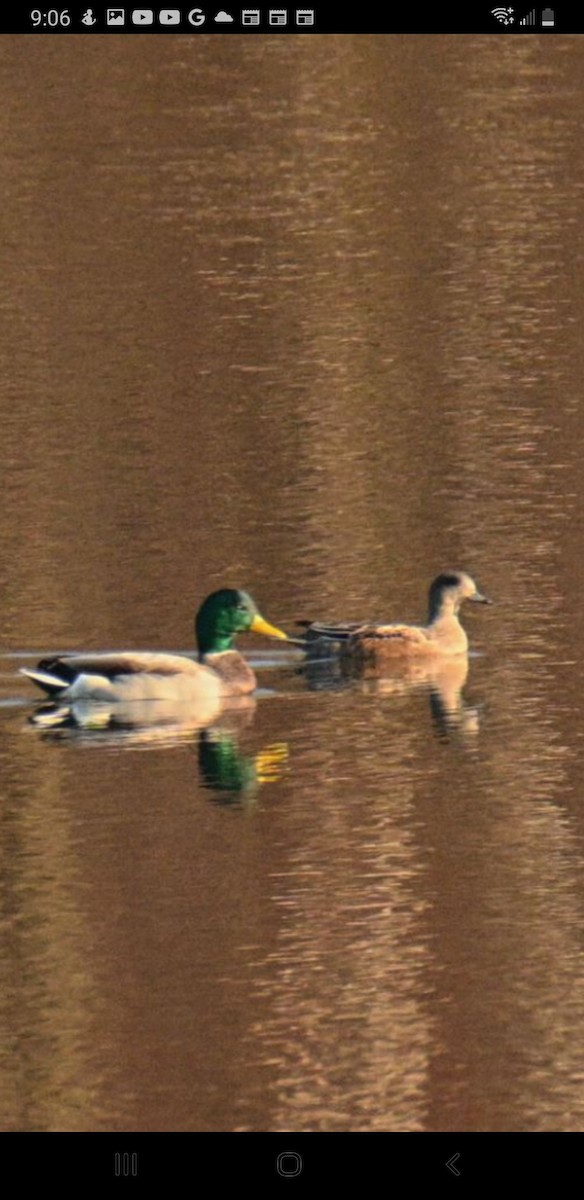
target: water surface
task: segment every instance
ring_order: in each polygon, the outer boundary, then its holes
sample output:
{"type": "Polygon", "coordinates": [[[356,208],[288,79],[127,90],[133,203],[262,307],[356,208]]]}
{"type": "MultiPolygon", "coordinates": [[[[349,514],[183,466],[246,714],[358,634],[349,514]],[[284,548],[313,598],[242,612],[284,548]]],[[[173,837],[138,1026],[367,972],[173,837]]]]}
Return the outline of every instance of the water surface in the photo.
{"type": "Polygon", "coordinates": [[[582,52],[580,39],[538,37],[203,37],[4,38],[1,42],[2,201],[0,594],[2,598],[0,895],[2,902],[0,1127],[6,1131],[294,1131],[583,1130],[584,1014],[581,656],[583,488],[582,52]],[[297,654],[241,638],[262,685],[254,707],[207,728],[174,723],[40,731],[29,725],[34,690],[16,671],[44,652],[132,647],[192,651],[194,609],[212,589],[227,584],[250,589],[268,619],[289,629],[307,616],[423,620],[428,583],[445,566],[468,569],[497,605],[465,617],[473,652],[460,678],[356,681],[301,671],[297,654]]]}

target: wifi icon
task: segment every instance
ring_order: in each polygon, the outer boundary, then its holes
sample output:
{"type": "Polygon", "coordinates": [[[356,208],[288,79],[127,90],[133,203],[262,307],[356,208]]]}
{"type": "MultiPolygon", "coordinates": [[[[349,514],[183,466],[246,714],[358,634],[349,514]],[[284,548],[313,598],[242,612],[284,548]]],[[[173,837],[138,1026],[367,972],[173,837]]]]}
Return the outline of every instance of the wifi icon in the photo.
{"type": "Polygon", "coordinates": [[[492,14],[499,22],[507,25],[512,24],[514,20],[513,13],[514,12],[513,8],[507,8],[499,7],[491,10],[492,14]]]}

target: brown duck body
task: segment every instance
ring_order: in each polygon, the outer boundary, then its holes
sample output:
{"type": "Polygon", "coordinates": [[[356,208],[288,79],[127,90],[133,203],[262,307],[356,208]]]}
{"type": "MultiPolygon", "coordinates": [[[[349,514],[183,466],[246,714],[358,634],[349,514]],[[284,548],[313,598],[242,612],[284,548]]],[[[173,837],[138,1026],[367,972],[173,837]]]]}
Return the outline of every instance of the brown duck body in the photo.
{"type": "Polygon", "coordinates": [[[432,624],[425,628],[398,624],[363,626],[352,634],[343,647],[343,653],[365,662],[380,659],[411,658],[409,657],[464,654],[468,649],[468,639],[465,631],[457,617],[453,617],[432,624]]]}
{"type": "Polygon", "coordinates": [[[425,627],[404,624],[358,623],[340,623],[335,625],[317,622],[310,625],[307,631],[307,646],[309,654],[313,656],[333,646],[338,650],[343,658],[352,661],[356,666],[381,664],[411,657],[430,658],[438,656],[465,654],[468,649],[468,638],[458,616],[462,602],[467,600],[488,605],[489,600],[479,593],[473,580],[465,572],[443,572],[430,586],[428,623],[425,627]]]}

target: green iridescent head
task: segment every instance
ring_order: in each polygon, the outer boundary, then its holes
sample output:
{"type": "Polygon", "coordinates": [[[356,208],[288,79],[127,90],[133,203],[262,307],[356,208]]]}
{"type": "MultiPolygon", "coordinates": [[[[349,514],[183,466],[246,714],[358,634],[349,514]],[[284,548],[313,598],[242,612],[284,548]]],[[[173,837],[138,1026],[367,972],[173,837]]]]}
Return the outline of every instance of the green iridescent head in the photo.
{"type": "Polygon", "coordinates": [[[246,592],[236,589],[220,589],[209,596],[203,603],[196,616],[195,631],[200,656],[232,650],[234,640],[239,633],[250,631],[285,640],[287,635],[277,628],[269,624],[260,614],[252,598],[246,592]]]}

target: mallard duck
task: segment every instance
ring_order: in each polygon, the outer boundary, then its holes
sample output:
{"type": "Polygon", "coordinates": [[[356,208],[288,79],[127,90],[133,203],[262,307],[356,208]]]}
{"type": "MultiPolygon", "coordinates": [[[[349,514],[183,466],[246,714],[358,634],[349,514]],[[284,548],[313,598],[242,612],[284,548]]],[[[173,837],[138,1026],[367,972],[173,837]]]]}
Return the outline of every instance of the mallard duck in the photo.
{"type": "Polygon", "coordinates": [[[247,695],[256,688],[256,677],[250,666],[232,646],[237,634],[248,630],[278,639],[286,639],[286,634],[266,621],[260,614],[252,598],[245,592],[234,589],[221,589],[208,596],[196,615],[195,628],[198,651],[198,662],[186,656],[156,652],[140,652],[67,654],[41,660],[35,669],[21,668],[22,672],[54,700],[68,704],[81,700],[95,702],[164,700],[179,704],[204,705],[210,712],[228,698],[247,695]]]}
{"type": "Polygon", "coordinates": [[[386,659],[415,655],[449,655],[466,653],[469,641],[457,615],[464,600],[485,604],[493,603],[480,593],[471,577],[463,572],[448,571],[439,575],[433,582],[429,591],[429,613],[427,626],[413,626],[402,624],[370,624],[354,622],[331,624],[317,622],[309,623],[306,628],[307,650],[312,655],[325,651],[331,644],[345,657],[349,658],[358,665],[381,663],[386,659]]]}

